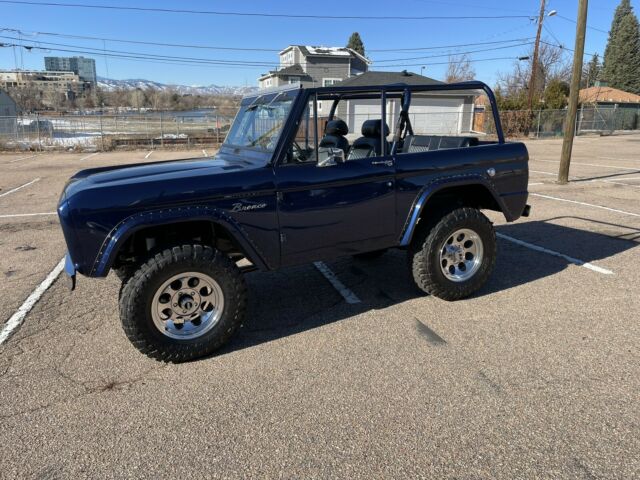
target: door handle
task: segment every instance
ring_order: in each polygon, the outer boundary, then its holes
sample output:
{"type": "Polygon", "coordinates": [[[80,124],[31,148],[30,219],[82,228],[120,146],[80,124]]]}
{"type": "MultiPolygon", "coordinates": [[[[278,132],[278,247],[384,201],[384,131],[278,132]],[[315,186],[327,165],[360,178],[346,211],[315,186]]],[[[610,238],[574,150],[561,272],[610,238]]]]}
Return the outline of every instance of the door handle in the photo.
{"type": "Polygon", "coordinates": [[[373,161],[372,160],[371,165],[381,165],[389,167],[393,166],[393,161],[391,160],[379,160],[377,161],[373,161]]]}

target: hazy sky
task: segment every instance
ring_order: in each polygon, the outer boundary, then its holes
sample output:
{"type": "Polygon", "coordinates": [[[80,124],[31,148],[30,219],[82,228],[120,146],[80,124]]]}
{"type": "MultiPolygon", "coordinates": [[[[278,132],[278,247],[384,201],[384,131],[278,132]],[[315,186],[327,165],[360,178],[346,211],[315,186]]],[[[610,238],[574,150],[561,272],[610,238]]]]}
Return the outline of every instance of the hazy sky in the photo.
{"type": "MultiPolygon", "coordinates": [[[[137,41],[238,48],[281,49],[290,44],[343,46],[353,31],[361,33],[368,55],[374,62],[371,69],[420,71],[425,65],[424,74],[439,79],[443,78],[448,54],[471,51],[477,78],[493,85],[498,72],[508,70],[516,57],[526,54],[529,46],[523,45],[535,36],[536,23],[529,18],[426,20],[399,19],[385,20],[341,19],[340,16],[538,16],[539,0],[465,0],[461,2],[417,0],[375,2],[371,0],[310,2],[245,0],[241,2],[132,0],[128,1],[84,0],[68,0],[68,3],[117,6],[302,15],[333,15],[332,19],[312,19],[125,11],[26,5],[0,4],[0,28],[19,29],[23,35],[6,31],[0,32],[0,42],[36,45],[51,50],[0,48],[0,68],[43,69],[45,55],[71,56],[82,54],[61,50],[90,51],[94,49],[141,58],[103,58],[97,54],[83,53],[96,59],[98,75],[117,79],[138,78],[181,84],[255,85],[259,74],[273,68],[268,65],[180,65],[167,60],[149,59],[146,55],[153,55],[238,62],[277,63],[276,51],[238,51],[156,46],[35,34],[41,32],[137,41]],[[378,51],[374,50],[462,45],[466,46],[418,51],[378,51]],[[392,68],[383,68],[384,64],[397,64],[392,68]],[[512,43],[486,43],[508,41],[512,43]]],[[[546,10],[557,10],[558,15],[545,19],[544,40],[573,48],[575,31],[577,8],[577,0],[548,0],[546,10]]],[[[603,52],[617,0],[590,0],[586,52],[603,52]]],[[[640,0],[631,2],[638,9],[640,0]]]]}

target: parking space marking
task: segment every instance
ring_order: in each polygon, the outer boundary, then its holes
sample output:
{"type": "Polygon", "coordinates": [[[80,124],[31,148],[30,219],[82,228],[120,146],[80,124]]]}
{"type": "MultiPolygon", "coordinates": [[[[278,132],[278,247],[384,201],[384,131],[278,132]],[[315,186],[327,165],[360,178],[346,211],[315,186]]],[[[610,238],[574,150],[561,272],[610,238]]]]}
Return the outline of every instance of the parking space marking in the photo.
{"type": "Polygon", "coordinates": [[[536,182],[532,183],[529,183],[528,186],[544,185],[544,183],[542,182],[536,182]]]}
{"type": "Polygon", "coordinates": [[[543,171],[540,171],[529,169],[529,172],[537,173],[542,174],[551,175],[556,176],[557,174],[555,173],[543,171]]]}
{"type": "Polygon", "coordinates": [[[328,266],[322,261],[317,261],[319,262],[314,262],[314,265],[320,272],[343,297],[347,303],[354,304],[361,303],[361,300],[357,297],[355,293],[348,288],[342,283],[328,266]]]}
{"type": "Polygon", "coordinates": [[[83,161],[88,159],[99,154],[101,152],[95,152],[80,159],[79,161],[83,161]]]}
{"type": "Polygon", "coordinates": [[[153,152],[153,150],[152,150],[148,152],[144,158],[144,159],[148,159],[151,155],[153,152]]]}
{"type": "MultiPolygon", "coordinates": [[[[615,169],[624,170],[639,171],[640,168],[625,167],[621,166],[608,165],[596,164],[576,162],[571,162],[571,165],[576,165],[596,167],[615,169]]],[[[532,161],[536,161],[549,163],[553,163],[559,166],[559,162],[554,160],[549,160],[537,159],[533,158],[532,161]]],[[[599,157],[602,158],[611,158],[609,157],[599,157]]]]}
{"type": "Polygon", "coordinates": [[[25,157],[22,157],[12,160],[9,162],[7,163],[13,163],[24,160],[30,159],[39,156],[36,154],[28,156],[25,157]]]}
{"type": "Polygon", "coordinates": [[[37,182],[41,179],[37,178],[33,180],[20,186],[8,191],[1,194],[0,193],[0,197],[3,197],[20,190],[37,182]]]}
{"type": "Polygon", "coordinates": [[[0,215],[0,218],[10,218],[25,217],[40,216],[57,215],[57,212],[45,212],[43,213],[38,213],[16,214],[8,214],[0,215]]]}
{"type": "Polygon", "coordinates": [[[202,149],[203,156],[205,157],[209,156],[208,155],[205,149],[202,149]]]}
{"type": "Polygon", "coordinates": [[[0,346],[8,339],[12,332],[22,324],[26,316],[37,302],[53,283],[64,269],[65,263],[64,257],[29,296],[24,302],[5,324],[0,332],[0,346]]]}
{"type": "Polygon", "coordinates": [[[627,215],[631,216],[640,217],[640,214],[616,209],[604,206],[598,205],[572,200],[541,194],[535,193],[531,193],[531,195],[543,198],[559,201],[577,204],[594,208],[597,208],[610,211],[627,215]]]}
{"type": "Polygon", "coordinates": [[[611,275],[614,273],[609,270],[561,253],[527,242],[515,238],[498,232],[496,232],[496,236],[503,239],[524,247],[543,253],[544,253],[561,258],[575,265],[583,267],[602,274],[611,275]]]}
{"type": "MultiPolygon", "coordinates": [[[[618,185],[636,188],[640,187],[637,185],[629,184],[625,183],[602,179],[593,179],[588,182],[601,182],[618,185]]],[[[557,176],[557,174],[551,172],[532,170],[530,168],[529,172],[535,173],[553,176],[557,176]]],[[[580,177],[570,177],[570,181],[582,181],[587,180],[580,177]]],[[[626,180],[628,178],[622,178],[622,180],[626,180]]],[[[536,185],[534,184],[528,184],[531,185],[536,185]]],[[[633,180],[632,178],[628,180],[633,180]]]]}

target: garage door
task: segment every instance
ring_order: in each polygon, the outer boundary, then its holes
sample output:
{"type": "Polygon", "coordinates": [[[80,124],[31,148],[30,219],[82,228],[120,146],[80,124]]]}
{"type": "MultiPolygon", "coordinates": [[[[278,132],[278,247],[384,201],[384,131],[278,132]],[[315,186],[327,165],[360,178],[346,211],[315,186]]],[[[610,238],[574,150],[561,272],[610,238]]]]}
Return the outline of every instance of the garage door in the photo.
{"type": "Polygon", "coordinates": [[[415,134],[424,134],[457,135],[462,131],[461,126],[461,114],[463,106],[463,100],[455,98],[434,98],[422,99],[414,98],[411,103],[410,111],[410,118],[415,134]]]}
{"type": "MultiPolygon", "coordinates": [[[[348,113],[346,121],[349,127],[349,139],[361,137],[361,130],[363,122],[370,119],[381,119],[381,100],[358,100],[356,101],[348,101],[348,113]]],[[[398,100],[388,100],[386,109],[387,111],[387,124],[392,132],[394,131],[397,112],[398,112],[398,100]]]]}

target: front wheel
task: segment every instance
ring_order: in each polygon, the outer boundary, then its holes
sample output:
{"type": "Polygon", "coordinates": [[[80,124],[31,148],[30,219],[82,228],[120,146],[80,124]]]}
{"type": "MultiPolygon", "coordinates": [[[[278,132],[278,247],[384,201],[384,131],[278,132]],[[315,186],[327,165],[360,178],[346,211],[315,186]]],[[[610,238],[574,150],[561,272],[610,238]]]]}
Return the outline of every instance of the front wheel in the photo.
{"type": "Polygon", "coordinates": [[[120,299],[120,315],[124,331],[135,347],[146,355],[161,361],[178,362],[192,360],[212,353],[226,343],[243,322],[246,302],[246,289],[243,276],[234,262],[221,252],[199,245],[186,245],[166,250],[150,259],[137,270],[122,289],[120,299]]]}
{"type": "Polygon", "coordinates": [[[491,223],[479,210],[471,208],[459,208],[445,215],[431,227],[418,232],[408,252],[408,258],[415,283],[422,290],[437,297],[447,300],[458,300],[469,296],[482,287],[488,279],[494,267],[496,254],[495,232],[491,223]]]}

